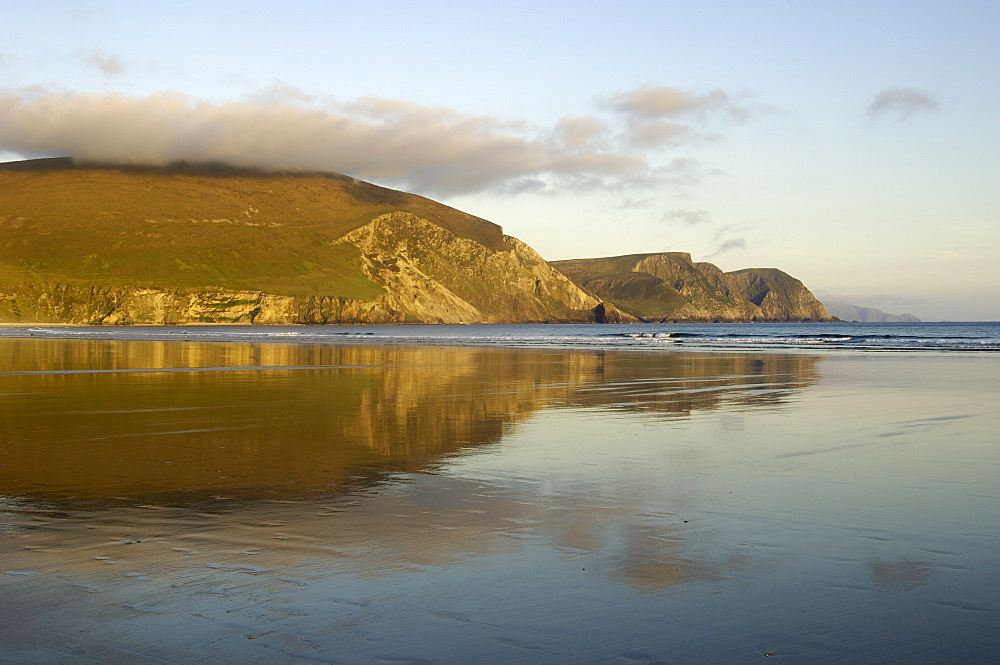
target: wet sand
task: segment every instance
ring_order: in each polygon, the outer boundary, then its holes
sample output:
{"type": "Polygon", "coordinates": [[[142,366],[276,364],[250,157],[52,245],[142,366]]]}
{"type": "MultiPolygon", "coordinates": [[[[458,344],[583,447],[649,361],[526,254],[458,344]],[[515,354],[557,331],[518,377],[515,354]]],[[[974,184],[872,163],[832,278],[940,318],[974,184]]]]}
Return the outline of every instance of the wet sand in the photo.
{"type": "Polygon", "coordinates": [[[741,663],[779,656],[790,662],[988,662],[1000,648],[1000,578],[998,359],[992,355],[940,354],[671,353],[76,340],[2,339],[0,348],[0,423],[0,663],[741,663]]]}

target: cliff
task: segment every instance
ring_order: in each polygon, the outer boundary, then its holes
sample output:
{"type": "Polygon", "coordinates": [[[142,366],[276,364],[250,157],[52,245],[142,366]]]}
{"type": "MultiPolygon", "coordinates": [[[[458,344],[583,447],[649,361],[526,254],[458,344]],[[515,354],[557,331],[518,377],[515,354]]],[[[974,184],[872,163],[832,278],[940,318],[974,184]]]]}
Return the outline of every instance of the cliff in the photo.
{"type": "Polygon", "coordinates": [[[526,244],[504,234],[500,226],[428,199],[329,173],[275,173],[208,164],[178,164],[166,168],[83,164],[60,158],[0,164],[0,323],[70,323],[100,325],[218,323],[275,324],[384,323],[472,323],[832,320],[828,312],[799,281],[776,269],[751,269],[725,273],[710,263],[694,263],[688,253],[665,253],[547,262],[526,244]]]}
{"type": "Polygon", "coordinates": [[[79,165],[65,158],[0,164],[0,322],[110,324],[252,323],[257,324],[430,322],[459,323],[635,321],[570,281],[523,243],[504,234],[499,226],[424,198],[329,173],[266,173],[215,165],[178,165],[167,168],[79,165]]]}
{"type": "Polygon", "coordinates": [[[586,259],[556,261],[551,263],[579,285],[605,300],[645,321],[699,321],[706,322],[745,321],[825,321],[836,320],[800,281],[777,269],[747,269],[726,273],[711,263],[693,262],[689,253],[669,252],[586,259]]]}
{"type": "Polygon", "coordinates": [[[891,314],[878,309],[849,304],[837,301],[826,301],[824,304],[833,315],[845,321],[872,322],[920,322],[919,318],[911,314],[891,314]]]}

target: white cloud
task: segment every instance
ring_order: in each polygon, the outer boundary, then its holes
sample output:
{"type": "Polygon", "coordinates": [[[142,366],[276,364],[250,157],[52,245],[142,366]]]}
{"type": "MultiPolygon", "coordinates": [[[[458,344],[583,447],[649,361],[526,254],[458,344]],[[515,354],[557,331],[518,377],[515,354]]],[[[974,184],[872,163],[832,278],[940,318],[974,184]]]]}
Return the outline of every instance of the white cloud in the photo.
{"type": "MultiPolygon", "coordinates": [[[[206,102],[173,91],[141,97],[109,93],[70,93],[41,88],[0,91],[0,150],[29,156],[68,155],[82,161],[165,164],[175,161],[213,161],[269,169],[334,171],[431,195],[451,195],[486,191],[547,193],[599,189],[616,191],[641,186],[687,186],[712,172],[692,157],[676,157],[664,162],[650,149],[659,139],[621,142],[621,114],[612,115],[609,122],[595,115],[566,116],[549,128],[391,99],[368,97],[347,101],[315,97],[278,81],[255,95],[241,101],[206,102]]],[[[654,119],[666,114],[697,115],[716,107],[733,111],[726,95],[718,91],[699,96],[683,93],[670,97],[669,89],[647,87],[615,97],[619,110],[632,118],[654,119]]],[[[113,56],[96,53],[90,55],[94,65],[111,72],[125,66],[113,56]]],[[[645,131],[660,131],[652,124],[645,131]]]]}
{"type": "Polygon", "coordinates": [[[609,133],[609,129],[606,123],[593,116],[568,116],[561,119],[555,127],[555,137],[566,149],[575,150],[593,149],[604,144],[609,133]]]}
{"type": "Polygon", "coordinates": [[[892,87],[879,92],[869,106],[867,111],[869,116],[876,117],[887,115],[895,117],[897,121],[905,121],[914,114],[921,111],[932,111],[938,109],[939,104],[936,98],[928,91],[910,87],[892,87]]]}
{"type": "Polygon", "coordinates": [[[637,118],[654,119],[688,117],[693,116],[702,117],[710,112],[721,111],[744,119],[750,111],[733,103],[731,96],[720,90],[713,90],[706,93],[694,93],[667,86],[658,86],[646,84],[636,89],[615,95],[610,100],[610,105],[616,110],[637,118]]]}
{"type": "Polygon", "coordinates": [[[667,86],[646,84],[636,89],[617,94],[605,102],[606,106],[624,117],[627,125],[626,142],[635,147],[645,149],[679,145],[694,140],[714,138],[700,130],[712,115],[720,115],[739,122],[747,120],[752,114],[752,109],[736,102],[732,95],[721,90],[713,90],[703,93],[696,93],[667,86]]]}
{"type": "Polygon", "coordinates": [[[714,245],[712,251],[708,256],[710,258],[737,249],[745,249],[747,246],[747,240],[743,237],[736,237],[723,240],[714,245]]]}
{"type": "Polygon", "coordinates": [[[663,222],[676,223],[691,226],[711,223],[711,216],[709,212],[704,210],[694,210],[677,209],[664,212],[661,218],[663,222]]]}
{"type": "Polygon", "coordinates": [[[641,198],[627,197],[615,203],[614,208],[619,210],[623,210],[647,208],[653,206],[656,201],[652,198],[641,198]]]}
{"type": "Polygon", "coordinates": [[[719,228],[716,232],[710,244],[711,248],[706,258],[710,258],[735,250],[746,249],[749,244],[744,234],[754,228],[751,224],[738,224],[727,224],[719,228]]]}
{"type": "Polygon", "coordinates": [[[96,68],[105,74],[114,75],[120,74],[124,72],[126,68],[126,64],[124,60],[115,54],[110,54],[99,50],[95,50],[84,55],[84,61],[89,65],[96,68]]]}
{"type": "Polygon", "coordinates": [[[317,101],[316,97],[307,93],[299,88],[292,86],[281,81],[274,81],[272,84],[247,96],[245,100],[248,104],[264,105],[285,104],[311,104],[317,101]]]}

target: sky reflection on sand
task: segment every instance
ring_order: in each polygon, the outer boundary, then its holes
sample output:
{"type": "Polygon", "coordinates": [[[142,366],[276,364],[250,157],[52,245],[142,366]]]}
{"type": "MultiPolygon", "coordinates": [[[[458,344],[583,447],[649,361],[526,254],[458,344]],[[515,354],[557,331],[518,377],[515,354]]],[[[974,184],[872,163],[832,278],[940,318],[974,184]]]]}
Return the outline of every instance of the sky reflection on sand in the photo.
{"type": "Polygon", "coordinates": [[[5,349],[16,364],[0,377],[3,437],[0,491],[7,496],[0,535],[0,642],[12,663],[463,662],[749,662],[771,653],[810,662],[978,660],[997,649],[1000,602],[990,583],[998,571],[996,463],[995,360],[981,357],[641,353],[21,340],[5,349]],[[206,372],[60,374],[67,368],[275,367],[206,372]],[[27,367],[51,369],[53,374],[23,374],[27,367]]]}

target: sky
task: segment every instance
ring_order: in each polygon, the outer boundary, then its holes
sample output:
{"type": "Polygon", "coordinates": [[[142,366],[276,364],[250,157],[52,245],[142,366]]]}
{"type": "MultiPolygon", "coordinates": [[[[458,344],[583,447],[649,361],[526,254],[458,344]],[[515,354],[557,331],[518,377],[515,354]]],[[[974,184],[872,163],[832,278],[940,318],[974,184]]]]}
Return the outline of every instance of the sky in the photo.
{"type": "Polygon", "coordinates": [[[932,320],[1000,320],[1000,39],[1000,2],[834,1],[488,2],[355,2],[286,0],[274,2],[0,0],[0,161],[49,156],[149,163],[206,159],[267,168],[330,170],[435,199],[496,223],[550,260],[681,250],[726,270],[776,266],[799,279],[822,300],[839,300],[932,320]]]}

